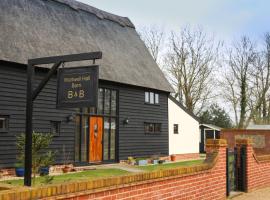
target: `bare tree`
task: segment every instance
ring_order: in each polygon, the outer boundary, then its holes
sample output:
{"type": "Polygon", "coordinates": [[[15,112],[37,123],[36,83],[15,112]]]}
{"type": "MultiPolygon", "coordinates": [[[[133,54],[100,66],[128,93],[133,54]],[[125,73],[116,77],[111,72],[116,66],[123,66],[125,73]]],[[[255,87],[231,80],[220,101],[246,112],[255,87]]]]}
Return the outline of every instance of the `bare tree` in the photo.
{"type": "Polygon", "coordinates": [[[233,76],[231,72],[225,72],[222,77],[224,78],[221,80],[221,84],[219,85],[222,89],[222,93],[221,97],[225,99],[225,101],[229,102],[231,105],[233,110],[234,116],[234,120],[237,125],[239,122],[238,108],[239,102],[239,93],[236,86],[236,79],[232,78],[233,76]]]}
{"type": "Polygon", "coordinates": [[[229,85],[230,89],[231,90],[227,90],[225,86],[225,92],[227,96],[227,100],[232,103],[234,111],[236,123],[239,128],[244,128],[247,124],[247,113],[251,111],[248,106],[252,90],[251,91],[250,82],[252,80],[251,73],[254,68],[257,57],[257,53],[253,42],[247,37],[243,36],[239,42],[235,42],[229,51],[228,56],[227,65],[228,63],[228,70],[226,74],[224,85],[229,85]]]}
{"type": "Polygon", "coordinates": [[[211,85],[213,81],[212,73],[216,63],[218,55],[219,43],[216,43],[214,37],[210,37],[204,32],[202,28],[197,28],[183,27],[179,33],[172,32],[169,42],[169,50],[165,57],[165,62],[164,62],[168,76],[176,90],[175,97],[185,104],[188,110],[195,113],[199,113],[202,109],[207,101],[212,97],[211,92],[212,92],[211,85]]]}
{"type": "Polygon", "coordinates": [[[252,119],[254,123],[261,124],[269,123],[269,117],[270,115],[269,110],[269,106],[266,104],[270,105],[269,98],[269,92],[270,84],[269,80],[270,76],[270,34],[266,32],[264,39],[264,48],[263,52],[257,54],[256,61],[254,67],[255,68],[251,71],[252,81],[252,94],[250,97],[250,103],[251,111],[248,123],[252,119]]]}
{"type": "Polygon", "coordinates": [[[141,38],[144,42],[150,53],[155,61],[161,66],[160,63],[161,57],[161,53],[164,47],[164,40],[165,34],[163,29],[157,26],[153,25],[149,27],[143,27],[140,31],[139,29],[139,34],[141,38]]]}

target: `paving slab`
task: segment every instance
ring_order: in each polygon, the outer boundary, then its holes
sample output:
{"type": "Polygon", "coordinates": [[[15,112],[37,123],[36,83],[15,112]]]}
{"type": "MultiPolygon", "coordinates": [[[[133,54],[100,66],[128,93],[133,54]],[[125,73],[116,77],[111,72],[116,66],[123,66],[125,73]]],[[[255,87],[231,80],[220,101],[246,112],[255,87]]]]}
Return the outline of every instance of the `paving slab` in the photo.
{"type": "Polygon", "coordinates": [[[233,198],[230,199],[235,200],[270,200],[270,187],[262,189],[261,189],[248,193],[244,193],[241,195],[237,196],[233,198]]]}

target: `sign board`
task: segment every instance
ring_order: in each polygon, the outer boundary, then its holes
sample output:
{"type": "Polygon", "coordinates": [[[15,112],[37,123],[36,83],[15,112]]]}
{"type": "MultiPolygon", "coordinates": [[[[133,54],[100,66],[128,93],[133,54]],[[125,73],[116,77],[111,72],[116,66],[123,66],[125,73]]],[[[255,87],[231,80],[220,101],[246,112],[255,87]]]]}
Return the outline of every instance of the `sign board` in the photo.
{"type": "Polygon", "coordinates": [[[59,69],[58,78],[57,104],[57,108],[71,108],[92,107],[97,107],[98,89],[98,82],[99,76],[98,69],[99,69],[97,65],[93,66],[76,67],[68,68],[63,68],[59,69]]]}

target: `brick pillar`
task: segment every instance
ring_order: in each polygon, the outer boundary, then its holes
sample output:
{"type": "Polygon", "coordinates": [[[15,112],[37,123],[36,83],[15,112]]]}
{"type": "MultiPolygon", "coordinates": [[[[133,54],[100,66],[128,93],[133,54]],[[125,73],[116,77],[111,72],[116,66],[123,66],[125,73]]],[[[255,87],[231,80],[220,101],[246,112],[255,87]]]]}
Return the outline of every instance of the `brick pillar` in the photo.
{"type": "Polygon", "coordinates": [[[227,141],[224,139],[207,139],[206,142],[206,154],[207,154],[220,151],[220,149],[224,150],[226,153],[227,141]]]}
{"type": "Polygon", "coordinates": [[[217,181],[220,185],[220,194],[222,194],[225,200],[226,194],[226,155],[227,141],[224,139],[208,139],[206,143],[206,163],[207,161],[207,160],[211,160],[216,157],[216,164],[214,169],[213,176],[217,178],[217,181]]]}
{"type": "Polygon", "coordinates": [[[218,156],[222,163],[224,162],[224,166],[226,169],[226,155],[227,141],[224,139],[207,139],[206,144],[206,149],[205,147],[206,153],[206,160],[210,160],[216,154],[218,154],[218,156]]]}

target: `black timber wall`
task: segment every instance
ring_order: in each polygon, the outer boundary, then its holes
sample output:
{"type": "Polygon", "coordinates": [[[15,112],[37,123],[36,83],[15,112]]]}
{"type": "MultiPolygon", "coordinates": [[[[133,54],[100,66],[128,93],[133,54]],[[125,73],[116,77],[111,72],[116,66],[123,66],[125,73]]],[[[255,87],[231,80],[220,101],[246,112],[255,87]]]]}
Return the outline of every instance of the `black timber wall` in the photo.
{"type": "Polygon", "coordinates": [[[105,87],[112,87],[118,90],[119,98],[119,159],[123,160],[130,156],[139,157],[145,157],[158,154],[164,155],[168,155],[169,144],[168,143],[168,97],[169,93],[158,91],[154,91],[155,92],[159,93],[159,97],[160,105],[155,105],[145,104],[145,91],[153,91],[147,88],[143,88],[118,84],[109,83],[103,81],[101,85],[105,87]],[[161,123],[161,133],[157,134],[145,134],[144,129],[144,122],[161,123]],[[124,125],[123,121],[127,118],[129,119],[129,123],[124,125]]]}
{"type": "MultiPolygon", "coordinates": [[[[160,105],[150,105],[144,103],[144,92],[149,90],[145,88],[131,86],[105,81],[100,81],[100,86],[116,89],[118,92],[118,105],[119,113],[118,124],[119,138],[117,142],[119,147],[118,150],[119,160],[125,159],[129,156],[142,157],[157,154],[168,155],[168,93],[157,91],[160,95],[160,105]],[[149,135],[144,133],[144,122],[162,123],[162,133],[149,135]],[[129,124],[124,125],[123,120],[129,117],[129,124]]],[[[19,65],[7,62],[0,61],[0,115],[9,115],[10,119],[9,124],[9,132],[5,133],[0,133],[0,168],[8,167],[12,167],[16,161],[16,156],[17,152],[15,143],[16,139],[16,135],[24,133],[25,127],[26,81],[26,67],[23,65],[19,65]]],[[[53,77],[46,86],[35,101],[34,108],[33,126],[35,131],[44,132],[50,132],[50,121],[61,121],[61,131],[60,136],[54,137],[50,148],[58,152],[56,162],[62,163],[62,155],[63,145],[73,161],[74,157],[75,126],[74,122],[67,122],[65,118],[76,111],[73,109],[56,109],[56,77],[53,77]]],[[[36,70],[36,83],[40,81],[47,71],[36,70]]]]}
{"type": "MultiPolygon", "coordinates": [[[[16,161],[16,156],[17,152],[15,143],[17,135],[24,133],[25,129],[25,116],[26,94],[26,70],[25,66],[21,66],[15,67],[9,63],[4,62],[0,62],[0,115],[9,115],[9,132],[0,132],[0,168],[7,167],[12,167],[16,161]]],[[[63,149],[63,145],[65,145],[66,152],[69,152],[70,157],[73,161],[74,153],[74,122],[67,123],[66,117],[71,114],[74,110],[56,110],[56,77],[53,77],[48,83],[36,100],[34,105],[33,126],[33,131],[48,133],[50,132],[50,121],[61,121],[61,131],[60,136],[54,137],[50,148],[57,152],[56,162],[62,162],[62,158],[61,154],[63,149]]],[[[41,80],[41,78],[46,73],[39,70],[36,74],[36,80],[41,80]]]]}

